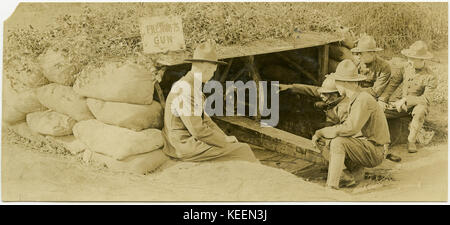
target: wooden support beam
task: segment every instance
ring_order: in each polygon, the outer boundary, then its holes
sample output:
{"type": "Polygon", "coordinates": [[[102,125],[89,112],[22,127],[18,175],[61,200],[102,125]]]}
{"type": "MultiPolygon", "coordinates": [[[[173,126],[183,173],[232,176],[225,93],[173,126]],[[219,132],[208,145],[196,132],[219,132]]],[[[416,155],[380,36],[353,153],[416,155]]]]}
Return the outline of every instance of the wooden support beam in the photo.
{"type": "Polygon", "coordinates": [[[313,144],[310,140],[293,134],[273,127],[261,127],[259,122],[243,117],[214,117],[213,119],[222,130],[229,135],[234,135],[240,141],[262,147],[268,150],[274,151],[316,163],[325,163],[325,161],[318,150],[314,148],[313,144]]]}
{"type": "Polygon", "coordinates": [[[228,65],[227,63],[225,70],[221,73],[219,80],[221,83],[225,82],[228,75],[230,69],[233,62],[233,58],[232,58],[228,61],[228,65]]]}
{"type": "MultiPolygon", "coordinates": [[[[231,77],[230,81],[234,81],[240,77],[244,72],[248,71],[248,69],[249,68],[245,67],[243,68],[236,73],[236,74],[231,77]]],[[[226,82],[224,81],[222,82],[220,83],[222,83],[226,82]]]]}
{"type": "MultiPolygon", "coordinates": [[[[261,81],[262,80],[255,63],[254,56],[249,56],[247,57],[248,61],[247,65],[250,71],[250,74],[252,78],[256,83],[257,91],[257,100],[258,106],[262,104],[264,104],[260,101],[260,97],[259,94],[260,90],[259,81],[261,81]]],[[[257,107],[257,115],[255,119],[259,122],[261,119],[261,113],[259,107],[257,107]]]]}
{"type": "Polygon", "coordinates": [[[306,76],[310,79],[313,80],[316,85],[320,85],[320,83],[314,75],[305,69],[293,60],[291,59],[287,56],[279,52],[275,54],[285,61],[290,65],[306,76]]]}
{"type": "Polygon", "coordinates": [[[325,45],[323,46],[318,48],[319,54],[318,53],[319,69],[319,75],[318,79],[321,84],[325,78],[325,75],[328,74],[328,70],[329,52],[329,45],[325,45]]]}
{"type": "Polygon", "coordinates": [[[159,70],[157,75],[158,77],[155,82],[154,85],[154,89],[156,90],[158,97],[158,98],[163,109],[165,109],[165,99],[164,94],[161,87],[159,83],[162,79],[166,70],[165,66],[164,68],[163,68],[159,70]]]}

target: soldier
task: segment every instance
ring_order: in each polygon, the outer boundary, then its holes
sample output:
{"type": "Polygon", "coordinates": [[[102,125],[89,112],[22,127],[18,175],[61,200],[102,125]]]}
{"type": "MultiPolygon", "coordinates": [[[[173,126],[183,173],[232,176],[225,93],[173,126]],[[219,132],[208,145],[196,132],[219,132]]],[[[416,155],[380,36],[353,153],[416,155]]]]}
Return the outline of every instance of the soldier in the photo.
{"type": "Polygon", "coordinates": [[[361,90],[358,83],[366,79],[366,77],[358,74],[356,65],[350,60],[344,60],[338,66],[337,71],[328,77],[335,80],[337,90],[340,94],[349,98],[349,109],[347,119],[342,123],[334,126],[326,127],[316,131],[312,139],[313,143],[317,146],[317,141],[322,138],[332,139],[330,145],[330,153],[327,182],[327,188],[339,189],[339,182],[345,165],[355,181],[363,180],[364,172],[364,167],[374,167],[380,165],[384,157],[384,145],[390,143],[390,136],[387,121],[382,109],[371,95],[361,90]],[[363,135],[360,137],[354,137],[360,130],[363,135]]]}
{"type": "Polygon", "coordinates": [[[378,56],[377,53],[378,51],[382,51],[383,49],[376,47],[376,42],[372,36],[364,35],[366,36],[361,37],[356,47],[351,50],[357,62],[358,70],[359,74],[366,76],[368,78],[364,81],[360,82],[360,83],[364,90],[370,94],[376,99],[379,97],[387,85],[389,81],[391,74],[391,69],[389,63],[378,56]]]}
{"type": "Polygon", "coordinates": [[[412,120],[409,126],[408,145],[408,153],[417,153],[416,141],[417,135],[422,127],[426,116],[428,113],[428,107],[430,103],[431,94],[436,87],[436,78],[429,67],[425,65],[425,60],[433,58],[432,53],[428,51],[426,43],[422,41],[417,41],[407,49],[402,50],[401,53],[407,57],[408,62],[399,68],[393,68],[392,78],[385,90],[379,98],[384,107],[387,118],[392,118],[412,115],[412,120]]]}
{"type": "Polygon", "coordinates": [[[323,100],[315,103],[315,108],[322,110],[326,113],[326,123],[329,125],[334,125],[339,123],[345,119],[347,115],[348,99],[345,99],[344,96],[340,96],[334,84],[334,80],[330,78],[326,78],[323,82],[321,87],[303,84],[289,84],[291,85],[283,84],[279,84],[279,91],[291,90],[296,93],[313,97],[323,100]]]}
{"type": "Polygon", "coordinates": [[[174,84],[167,98],[164,116],[164,126],[162,133],[165,142],[165,146],[163,150],[167,155],[182,161],[207,161],[242,160],[259,163],[248,144],[238,142],[234,136],[227,136],[211,119],[204,111],[203,106],[205,97],[202,92],[201,85],[211,79],[218,64],[227,64],[218,59],[213,43],[209,41],[198,46],[195,50],[193,55],[193,59],[185,60],[192,63],[192,68],[187,74],[174,84]],[[201,102],[196,102],[196,96],[199,96],[201,102]],[[194,85],[194,83],[200,83],[200,85],[194,85]],[[200,74],[200,77],[193,74],[200,74]]]}

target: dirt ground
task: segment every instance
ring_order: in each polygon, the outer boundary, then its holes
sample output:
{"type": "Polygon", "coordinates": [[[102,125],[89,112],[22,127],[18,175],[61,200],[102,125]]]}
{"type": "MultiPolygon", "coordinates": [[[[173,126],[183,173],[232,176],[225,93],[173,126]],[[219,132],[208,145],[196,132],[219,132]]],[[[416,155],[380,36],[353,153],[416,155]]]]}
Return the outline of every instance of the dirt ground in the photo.
{"type": "MultiPolygon", "coordinates": [[[[441,131],[429,146],[422,146],[418,154],[407,154],[405,145],[396,146],[391,150],[402,157],[400,164],[386,161],[378,167],[366,171],[366,180],[354,188],[348,188],[330,192],[324,189],[324,172],[309,181],[277,168],[243,162],[205,163],[200,164],[190,163],[182,163],[168,166],[164,169],[148,175],[139,175],[113,171],[96,166],[82,163],[77,157],[39,152],[22,144],[15,144],[5,141],[6,134],[2,131],[2,201],[179,201],[448,201],[448,179],[447,104],[433,105],[427,122],[441,131]]],[[[441,60],[442,70],[447,74],[448,54],[447,50],[436,53],[441,60]]],[[[37,12],[27,12],[21,15],[14,15],[31,21],[38,16],[37,12]]],[[[10,20],[10,27],[21,26],[21,20],[10,20]]],[[[53,18],[49,17],[35,25],[50,23],[53,18]]]]}
{"type": "Polygon", "coordinates": [[[414,155],[406,153],[405,146],[397,146],[392,151],[404,158],[400,164],[386,161],[377,168],[366,171],[367,179],[357,186],[330,193],[323,188],[324,182],[308,182],[285,171],[267,166],[241,162],[207,163],[180,163],[148,175],[141,175],[112,171],[107,169],[81,163],[76,157],[37,152],[19,144],[8,144],[3,141],[2,152],[2,201],[163,201],[447,201],[447,170],[447,143],[442,143],[422,148],[420,152],[414,155]]]}

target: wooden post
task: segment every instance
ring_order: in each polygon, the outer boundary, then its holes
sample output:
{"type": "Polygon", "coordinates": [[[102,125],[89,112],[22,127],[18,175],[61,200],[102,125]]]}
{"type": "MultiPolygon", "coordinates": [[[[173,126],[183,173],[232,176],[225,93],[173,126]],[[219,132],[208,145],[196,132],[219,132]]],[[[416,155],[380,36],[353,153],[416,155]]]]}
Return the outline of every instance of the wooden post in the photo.
{"type": "MultiPolygon", "coordinates": [[[[165,107],[165,99],[164,94],[161,88],[158,80],[156,80],[154,86],[155,89],[157,93],[158,97],[158,98],[163,109],[164,111],[165,107]]],[[[161,81],[166,70],[166,68],[164,67],[158,71],[158,76],[160,76],[161,81]]]]}
{"type": "Polygon", "coordinates": [[[261,81],[261,78],[258,71],[254,60],[254,56],[249,56],[247,57],[248,61],[248,65],[247,65],[250,71],[250,74],[252,78],[256,83],[257,91],[257,115],[255,119],[255,120],[259,122],[261,120],[260,103],[260,98],[259,94],[260,90],[259,81],[261,81]]]}
{"type": "Polygon", "coordinates": [[[325,78],[325,75],[328,74],[329,53],[329,45],[327,44],[328,45],[323,45],[323,46],[318,48],[319,53],[318,56],[319,67],[318,76],[318,80],[321,84],[325,78]]]}
{"type": "Polygon", "coordinates": [[[225,82],[227,77],[233,61],[233,58],[231,58],[228,62],[228,63],[225,69],[221,74],[219,79],[220,83],[224,83],[225,82]]]}

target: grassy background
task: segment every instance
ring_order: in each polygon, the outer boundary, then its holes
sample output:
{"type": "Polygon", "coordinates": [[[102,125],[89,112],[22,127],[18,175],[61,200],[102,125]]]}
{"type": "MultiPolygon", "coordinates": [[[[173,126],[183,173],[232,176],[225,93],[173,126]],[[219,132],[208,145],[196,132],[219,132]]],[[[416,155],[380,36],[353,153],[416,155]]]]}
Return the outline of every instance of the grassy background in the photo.
{"type": "MultiPolygon", "coordinates": [[[[397,56],[400,50],[420,39],[426,41],[432,50],[437,52],[447,48],[448,38],[448,3],[343,3],[107,3],[21,3],[15,13],[5,24],[5,42],[3,63],[7,76],[13,76],[19,72],[32,70],[37,67],[34,63],[39,55],[49,48],[56,48],[63,51],[70,59],[72,63],[81,66],[101,65],[103,61],[113,59],[132,59],[150,66],[153,60],[151,56],[143,56],[139,32],[138,18],[145,16],[178,15],[183,16],[183,26],[187,47],[191,49],[198,43],[210,38],[222,45],[243,44],[256,40],[271,38],[289,38],[296,34],[293,30],[309,31],[334,32],[342,26],[350,27],[357,34],[365,33],[374,36],[379,46],[384,48],[383,54],[388,57],[397,56]]],[[[447,102],[447,73],[437,69],[439,80],[439,88],[433,102],[438,103],[447,102]]]]}

